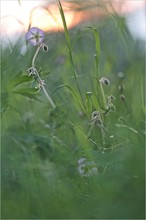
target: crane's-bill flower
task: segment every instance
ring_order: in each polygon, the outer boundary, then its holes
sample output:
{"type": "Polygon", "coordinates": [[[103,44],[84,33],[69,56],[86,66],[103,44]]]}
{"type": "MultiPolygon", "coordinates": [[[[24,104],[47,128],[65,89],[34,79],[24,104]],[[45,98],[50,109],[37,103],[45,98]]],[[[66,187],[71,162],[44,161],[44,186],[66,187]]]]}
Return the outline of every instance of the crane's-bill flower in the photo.
{"type": "Polygon", "coordinates": [[[26,40],[32,44],[33,46],[37,46],[41,44],[43,42],[44,38],[44,32],[40,29],[36,27],[31,27],[33,28],[30,28],[28,32],[27,32],[25,36],[26,40]]]}

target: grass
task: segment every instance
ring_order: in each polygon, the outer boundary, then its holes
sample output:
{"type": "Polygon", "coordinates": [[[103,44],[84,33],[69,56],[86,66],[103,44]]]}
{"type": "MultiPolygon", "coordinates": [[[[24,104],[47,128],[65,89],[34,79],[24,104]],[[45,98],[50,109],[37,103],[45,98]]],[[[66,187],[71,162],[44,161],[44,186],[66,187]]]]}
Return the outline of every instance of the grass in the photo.
{"type": "Polygon", "coordinates": [[[126,28],[126,24],[122,22],[125,33],[121,28],[120,18],[114,17],[103,20],[104,25],[99,28],[94,23],[90,28],[85,26],[68,30],[65,23],[65,19],[60,2],[58,2],[61,15],[66,33],[50,33],[46,36],[47,42],[52,38],[54,42],[47,53],[40,52],[36,60],[36,65],[46,83],[46,89],[57,107],[52,109],[43,93],[35,89],[35,82],[33,77],[28,77],[27,70],[31,64],[31,60],[35,52],[34,48],[29,46],[25,55],[20,54],[22,44],[21,39],[16,45],[5,48],[1,47],[2,54],[1,67],[1,98],[2,102],[1,115],[2,140],[1,157],[2,161],[1,188],[1,201],[2,219],[74,219],[144,219],[144,187],[145,183],[144,176],[144,128],[144,114],[145,110],[144,103],[144,70],[145,66],[143,42],[133,40],[126,28]],[[84,176],[80,175],[78,162],[79,158],[86,158],[87,163],[84,169],[84,176]],[[100,112],[101,119],[106,131],[100,125],[92,116],[93,111],[100,112]],[[110,79],[110,86],[103,85],[98,81],[102,77],[110,79]],[[107,99],[112,94],[115,98],[107,109],[107,99]],[[118,72],[123,72],[124,76],[119,78],[118,72]],[[96,168],[96,174],[92,174],[92,168],[96,168]],[[94,161],[92,165],[88,163],[94,161]]]}

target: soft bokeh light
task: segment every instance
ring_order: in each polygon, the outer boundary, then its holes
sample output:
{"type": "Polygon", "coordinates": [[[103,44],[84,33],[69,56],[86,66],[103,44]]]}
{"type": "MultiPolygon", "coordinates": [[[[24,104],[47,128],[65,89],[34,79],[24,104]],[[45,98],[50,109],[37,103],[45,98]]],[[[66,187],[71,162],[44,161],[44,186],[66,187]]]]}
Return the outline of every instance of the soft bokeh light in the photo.
{"type": "Polygon", "coordinates": [[[1,3],[1,35],[2,43],[8,43],[9,41],[16,42],[20,36],[21,34],[25,32],[29,24],[29,20],[30,14],[33,8],[40,4],[43,1],[20,1],[21,3],[20,5],[18,0],[11,1],[11,0],[4,1],[6,0],[2,0],[1,3]]]}
{"type": "Polygon", "coordinates": [[[146,19],[145,21],[146,16],[145,11],[146,13],[145,8],[143,10],[143,8],[139,10],[138,10],[127,17],[127,19],[126,19],[128,27],[132,34],[136,39],[140,39],[139,38],[143,40],[146,40],[146,19]]]}
{"type": "MultiPolygon", "coordinates": [[[[47,31],[51,30],[52,31],[63,30],[63,27],[60,15],[57,4],[50,4],[49,6],[45,8],[37,7],[32,11],[31,26],[36,26],[43,29],[43,30],[47,31]]],[[[73,22],[74,16],[74,12],[71,11],[66,9],[66,7],[64,7],[64,11],[68,27],[69,28],[71,27],[73,22]]]]}
{"type": "MultiPolygon", "coordinates": [[[[30,26],[34,26],[39,28],[45,31],[62,31],[63,27],[56,0],[50,2],[45,0],[43,1],[38,0],[36,1],[31,0],[29,1],[20,0],[20,1],[16,0],[10,1],[12,0],[1,0],[1,37],[3,41],[8,41],[9,38],[16,42],[20,35],[27,31],[30,26]]],[[[102,1],[102,3],[105,3],[107,11],[103,8],[102,7],[98,7],[94,1],[88,2],[84,2],[85,7],[88,10],[79,10],[81,5],[71,2],[61,1],[65,16],[68,28],[71,28],[77,25],[81,22],[85,22],[103,16],[107,16],[107,12],[111,13],[115,12],[122,15],[126,16],[130,13],[133,12],[139,8],[143,8],[146,2],[142,0],[140,1],[128,0],[126,1],[113,1],[108,4],[107,1],[102,1]]],[[[144,24],[145,26],[144,17],[140,16],[134,19],[134,17],[130,18],[130,23],[128,18],[128,25],[133,25],[133,19],[136,25],[135,20],[139,18],[139,23],[135,27],[135,33],[139,33],[144,39],[145,35],[145,31],[144,24]],[[139,26],[141,29],[139,30],[139,26]]]]}

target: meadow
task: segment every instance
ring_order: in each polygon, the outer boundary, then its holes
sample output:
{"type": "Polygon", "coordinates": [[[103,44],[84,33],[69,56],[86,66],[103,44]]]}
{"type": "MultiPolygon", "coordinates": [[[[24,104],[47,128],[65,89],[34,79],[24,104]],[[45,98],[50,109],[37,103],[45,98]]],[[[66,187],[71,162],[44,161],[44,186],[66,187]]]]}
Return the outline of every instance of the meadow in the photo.
{"type": "Polygon", "coordinates": [[[145,57],[144,42],[133,38],[126,25],[124,18],[117,15],[105,17],[98,21],[77,26],[69,30],[67,29],[64,14],[59,4],[60,12],[64,26],[64,32],[45,33],[45,44],[49,47],[47,52],[40,50],[34,63],[41,77],[45,82],[45,87],[55,106],[51,106],[34,75],[29,76],[27,70],[31,67],[32,59],[37,49],[21,38],[15,45],[10,44],[6,47],[1,44],[1,161],[1,219],[145,219],[145,141],[144,137],[145,131],[145,99],[144,95],[145,67],[145,57]],[[24,44],[28,47],[26,53],[21,53],[21,49],[24,44]]]}

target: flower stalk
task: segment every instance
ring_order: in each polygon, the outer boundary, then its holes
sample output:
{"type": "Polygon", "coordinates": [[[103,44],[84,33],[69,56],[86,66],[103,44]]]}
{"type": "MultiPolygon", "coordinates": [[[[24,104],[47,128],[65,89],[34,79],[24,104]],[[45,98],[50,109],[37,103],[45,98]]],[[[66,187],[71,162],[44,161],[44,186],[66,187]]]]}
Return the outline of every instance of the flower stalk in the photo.
{"type": "Polygon", "coordinates": [[[42,42],[44,38],[44,32],[38,28],[32,27],[34,28],[32,28],[27,32],[26,36],[26,40],[27,40],[34,46],[38,46],[36,51],[33,57],[32,62],[32,67],[28,69],[29,75],[30,76],[35,76],[36,79],[40,87],[43,91],[46,97],[53,109],[57,107],[56,106],[49,95],[44,85],[45,85],[45,81],[41,79],[41,78],[36,68],[35,67],[35,61],[38,54],[41,48],[43,48],[44,51],[47,51],[48,49],[48,47],[43,43],[42,42]]]}
{"type": "Polygon", "coordinates": [[[38,47],[33,57],[32,62],[32,67],[35,67],[35,61],[38,54],[41,48],[41,46],[38,46],[38,47]]]}

